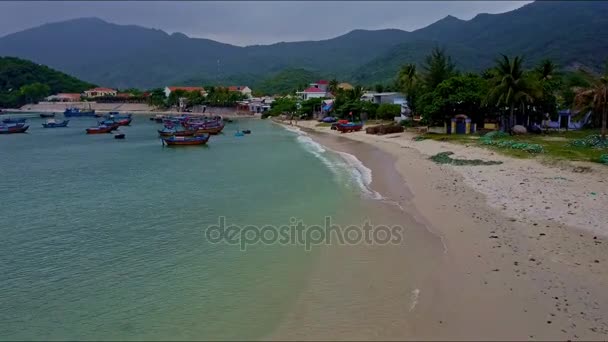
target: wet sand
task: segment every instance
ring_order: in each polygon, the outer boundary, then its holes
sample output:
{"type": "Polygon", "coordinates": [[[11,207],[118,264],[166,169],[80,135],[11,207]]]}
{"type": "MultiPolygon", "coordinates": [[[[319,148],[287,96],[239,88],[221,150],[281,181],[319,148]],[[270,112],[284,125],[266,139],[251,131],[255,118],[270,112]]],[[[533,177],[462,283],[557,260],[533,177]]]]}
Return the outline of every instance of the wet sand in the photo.
{"type": "MultiPolygon", "coordinates": [[[[606,340],[608,336],[608,270],[608,241],[590,232],[553,221],[537,220],[533,223],[508,217],[497,209],[489,206],[486,197],[469,186],[462,175],[448,167],[437,165],[416,150],[381,140],[363,142],[332,132],[307,131],[313,139],[334,150],[353,154],[373,171],[372,187],[386,198],[382,201],[367,200],[372,216],[386,220],[383,224],[399,223],[407,227],[407,236],[401,246],[330,246],[325,248],[317,270],[292,312],[270,338],[319,340],[326,339],[353,340],[413,339],[436,340],[457,339],[498,340],[606,340]]],[[[481,174],[486,166],[479,166],[481,174]]]]}

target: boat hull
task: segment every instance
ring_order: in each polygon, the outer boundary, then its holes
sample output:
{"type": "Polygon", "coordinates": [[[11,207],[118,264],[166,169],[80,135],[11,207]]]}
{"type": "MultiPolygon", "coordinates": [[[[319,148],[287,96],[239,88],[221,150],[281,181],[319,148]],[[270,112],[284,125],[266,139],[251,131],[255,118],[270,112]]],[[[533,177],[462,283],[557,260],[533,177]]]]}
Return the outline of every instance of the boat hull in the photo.
{"type": "Polygon", "coordinates": [[[29,125],[25,126],[23,125],[19,125],[21,126],[16,126],[4,127],[0,126],[0,134],[8,134],[21,133],[25,133],[29,127],[29,125]]]}
{"type": "Polygon", "coordinates": [[[69,120],[65,120],[65,121],[58,123],[44,123],[42,124],[43,128],[58,128],[67,127],[69,122],[69,120]]]}
{"type": "Polygon", "coordinates": [[[48,114],[44,113],[41,113],[40,116],[42,118],[51,118],[55,117],[55,113],[48,114]]]}
{"type": "Polygon", "coordinates": [[[363,125],[362,123],[356,124],[349,123],[347,124],[341,124],[341,123],[336,125],[336,129],[340,132],[343,133],[347,133],[352,132],[359,131],[362,129],[363,125]]]}
{"type": "Polygon", "coordinates": [[[175,136],[167,138],[162,138],[163,144],[166,144],[168,146],[183,146],[202,145],[206,144],[209,139],[210,135],[206,133],[205,135],[189,137],[175,137],[175,136]]]}
{"type": "Polygon", "coordinates": [[[158,130],[159,135],[162,137],[173,137],[171,136],[186,137],[193,136],[199,132],[193,130],[177,131],[166,131],[158,130]]]}
{"type": "Polygon", "coordinates": [[[87,128],[86,130],[86,134],[106,134],[111,132],[112,131],[112,127],[105,127],[103,128],[96,127],[92,128],[87,128]]]}
{"type": "Polygon", "coordinates": [[[95,117],[95,111],[93,110],[88,111],[72,110],[67,109],[67,110],[64,111],[64,116],[67,117],[95,117]]]}

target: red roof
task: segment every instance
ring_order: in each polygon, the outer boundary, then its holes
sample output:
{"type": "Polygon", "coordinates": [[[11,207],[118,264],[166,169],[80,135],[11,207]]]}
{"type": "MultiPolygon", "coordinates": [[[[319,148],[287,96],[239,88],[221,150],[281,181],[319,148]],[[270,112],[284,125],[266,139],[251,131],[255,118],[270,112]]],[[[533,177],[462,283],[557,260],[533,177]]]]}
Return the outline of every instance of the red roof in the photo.
{"type": "Polygon", "coordinates": [[[98,87],[96,88],[90,89],[87,91],[92,92],[115,92],[116,90],[109,88],[98,87]]]}
{"type": "Polygon", "coordinates": [[[229,86],[228,89],[230,91],[239,91],[243,90],[246,86],[229,86]]]}
{"type": "Polygon", "coordinates": [[[330,83],[326,80],[319,80],[317,83],[317,84],[326,85],[330,83]]]}
{"type": "Polygon", "coordinates": [[[310,87],[306,89],[302,92],[311,93],[325,93],[326,91],[322,89],[315,87],[310,87]]]}
{"type": "Polygon", "coordinates": [[[202,87],[181,86],[180,86],[170,86],[172,87],[168,87],[170,91],[181,90],[188,92],[199,91],[204,91],[204,88],[202,87]]]}

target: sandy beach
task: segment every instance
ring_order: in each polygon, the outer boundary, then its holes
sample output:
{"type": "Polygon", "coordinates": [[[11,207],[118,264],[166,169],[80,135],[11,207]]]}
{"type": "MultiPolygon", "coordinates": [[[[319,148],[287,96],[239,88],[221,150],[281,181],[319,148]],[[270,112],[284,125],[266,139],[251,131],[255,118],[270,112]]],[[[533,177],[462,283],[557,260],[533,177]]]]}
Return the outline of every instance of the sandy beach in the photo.
{"type": "Polygon", "coordinates": [[[391,222],[399,222],[410,228],[407,241],[399,248],[372,246],[327,249],[311,282],[291,314],[269,339],[335,339],[514,340],[607,340],[608,333],[608,294],[605,290],[608,280],[608,210],[608,171],[604,166],[569,164],[547,165],[536,160],[521,160],[503,156],[481,148],[427,140],[415,143],[412,132],[373,137],[362,132],[341,134],[310,120],[297,124],[315,140],[333,150],[353,154],[373,172],[372,188],[384,196],[378,203],[378,213],[391,222]],[[438,165],[427,158],[444,150],[454,152],[457,158],[503,161],[501,165],[481,166],[438,165]],[[343,301],[334,305],[327,302],[340,293],[343,301]],[[583,174],[577,166],[589,167],[583,174]]]}

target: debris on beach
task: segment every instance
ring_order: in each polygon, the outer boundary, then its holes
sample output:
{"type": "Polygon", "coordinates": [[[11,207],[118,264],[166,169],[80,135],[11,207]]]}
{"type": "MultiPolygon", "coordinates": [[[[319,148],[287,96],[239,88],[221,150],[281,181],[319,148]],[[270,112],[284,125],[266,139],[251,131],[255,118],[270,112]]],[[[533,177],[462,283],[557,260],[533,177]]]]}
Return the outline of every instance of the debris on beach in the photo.
{"type": "Polygon", "coordinates": [[[449,151],[445,152],[441,152],[429,158],[436,163],[441,164],[448,164],[460,166],[469,165],[469,166],[490,165],[497,165],[503,163],[500,161],[486,161],[478,159],[469,160],[467,159],[456,159],[449,157],[455,153],[449,151]]]}
{"type": "Polygon", "coordinates": [[[421,135],[419,136],[417,136],[413,138],[411,139],[415,141],[420,141],[428,139],[427,138],[421,135]]]}

